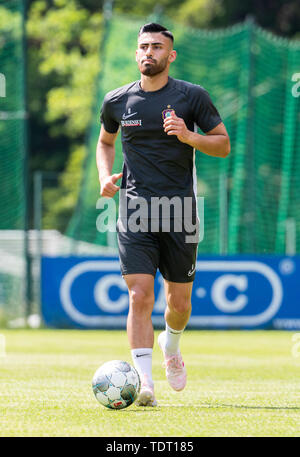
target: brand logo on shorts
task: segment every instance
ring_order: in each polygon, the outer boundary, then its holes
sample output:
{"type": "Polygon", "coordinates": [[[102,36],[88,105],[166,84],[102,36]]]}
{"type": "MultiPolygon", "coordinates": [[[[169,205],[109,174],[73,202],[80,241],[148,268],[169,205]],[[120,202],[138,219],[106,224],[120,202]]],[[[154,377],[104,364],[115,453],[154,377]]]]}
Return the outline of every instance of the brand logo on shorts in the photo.
{"type": "Polygon", "coordinates": [[[195,271],[196,267],[196,265],[192,265],[192,266],[191,270],[187,273],[189,275],[187,276],[192,276],[195,271]]]}

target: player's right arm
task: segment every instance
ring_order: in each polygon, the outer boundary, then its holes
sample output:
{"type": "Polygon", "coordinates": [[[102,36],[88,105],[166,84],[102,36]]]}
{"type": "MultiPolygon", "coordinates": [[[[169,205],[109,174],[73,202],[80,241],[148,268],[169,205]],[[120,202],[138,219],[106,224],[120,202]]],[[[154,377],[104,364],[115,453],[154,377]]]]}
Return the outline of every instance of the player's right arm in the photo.
{"type": "Polygon", "coordinates": [[[102,124],[99,136],[96,153],[96,159],[99,176],[100,188],[100,195],[103,197],[108,197],[112,198],[120,188],[120,187],[115,184],[122,177],[122,173],[112,174],[112,170],[115,156],[115,143],[118,133],[110,133],[106,131],[102,124]]]}

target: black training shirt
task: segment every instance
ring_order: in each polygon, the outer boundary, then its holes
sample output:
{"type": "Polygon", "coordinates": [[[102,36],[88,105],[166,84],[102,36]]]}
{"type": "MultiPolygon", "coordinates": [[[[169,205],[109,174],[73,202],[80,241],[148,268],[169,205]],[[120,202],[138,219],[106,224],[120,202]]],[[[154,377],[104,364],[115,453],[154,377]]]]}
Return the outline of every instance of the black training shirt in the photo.
{"type": "Polygon", "coordinates": [[[140,196],[148,200],[152,197],[170,197],[177,196],[181,198],[189,196],[195,198],[196,190],[196,179],[194,159],[194,151],[192,147],[179,141],[175,135],[168,135],[164,132],[163,125],[164,116],[168,115],[168,110],[174,110],[178,117],[183,118],[189,130],[194,131],[197,125],[205,133],[217,126],[222,121],[206,90],[201,86],[169,77],[168,82],[164,87],[156,91],[145,92],[141,88],[139,80],[114,90],[106,94],[101,111],[101,122],[107,132],[116,133],[121,126],[124,161],[121,189],[126,189],[126,194],[128,198],[140,196]]]}

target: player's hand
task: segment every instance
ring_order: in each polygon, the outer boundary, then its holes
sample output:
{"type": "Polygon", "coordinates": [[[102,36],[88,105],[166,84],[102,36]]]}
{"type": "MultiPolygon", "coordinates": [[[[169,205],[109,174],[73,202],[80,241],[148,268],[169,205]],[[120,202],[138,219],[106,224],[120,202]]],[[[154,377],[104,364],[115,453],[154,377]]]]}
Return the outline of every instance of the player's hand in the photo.
{"type": "Polygon", "coordinates": [[[107,197],[111,198],[119,191],[120,187],[116,185],[116,182],[123,176],[123,172],[118,174],[114,174],[106,177],[100,181],[100,188],[101,186],[100,195],[103,197],[107,197]]]}
{"type": "Polygon", "coordinates": [[[179,141],[183,142],[187,142],[189,135],[190,131],[187,128],[185,123],[183,119],[176,116],[177,115],[173,112],[172,112],[170,117],[166,118],[163,125],[164,127],[164,131],[169,135],[176,135],[179,141]]]}

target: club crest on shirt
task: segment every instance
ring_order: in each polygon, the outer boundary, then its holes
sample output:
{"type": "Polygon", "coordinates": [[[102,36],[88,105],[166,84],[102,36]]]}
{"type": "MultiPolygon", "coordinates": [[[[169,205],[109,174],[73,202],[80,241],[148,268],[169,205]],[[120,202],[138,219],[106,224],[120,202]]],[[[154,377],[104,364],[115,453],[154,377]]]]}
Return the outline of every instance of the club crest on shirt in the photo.
{"type": "Polygon", "coordinates": [[[168,104],[167,109],[166,109],[162,111],[162,115],[163,119],[165,119],[171,116],[171,113],[174,113],[175,115],[175,110],[173,109],[171,109],[171,105],[169,105],[168,104]]]}

